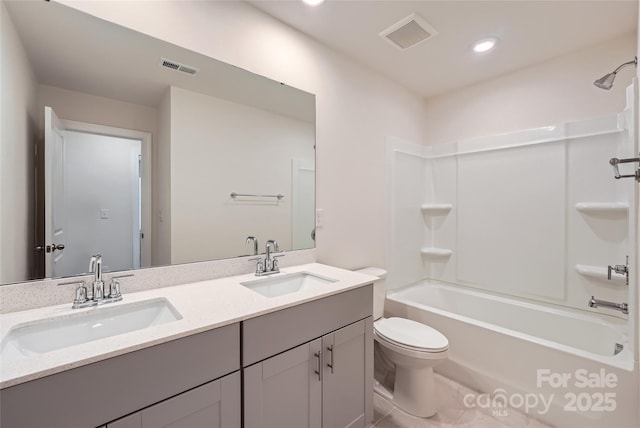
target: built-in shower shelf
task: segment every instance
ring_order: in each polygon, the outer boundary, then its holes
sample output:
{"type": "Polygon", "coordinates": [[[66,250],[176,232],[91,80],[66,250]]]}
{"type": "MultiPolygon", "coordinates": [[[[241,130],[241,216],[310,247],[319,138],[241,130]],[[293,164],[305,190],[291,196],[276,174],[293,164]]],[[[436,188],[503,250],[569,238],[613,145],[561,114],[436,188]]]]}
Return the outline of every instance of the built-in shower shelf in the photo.
{"type": "Polygon", "coordinates": [[[577,210],[586,214],[616,213],[627,213],[629,209],[629,205],[626,203],[610,202],[612,203],[600,202],[581,202],[576,204],[576,208],[577,210]]]}
{"type": "Polygon", "coordinates": [[[424,214],[431,215],[444,215],[448,214],[453,207],[453,204],[421,204],[421,209],[424,214]]]}
{"type": "MultiPolygon", "coordinates": [[[[608,281],[608,271],[607,267],[594,266],[577,264],[575,268],[578,273],[583,276],[597,279],[601,280],[608,281]]],[[[626,277],[627,276],[613,272],[611,273],[612,281],[619,282],[626,282],[626,277]]]]}
{"type": "Polygon", "coordinates": [[[448,249],[431,247],[424,247],[426,248],[422,248],[421,253],[426,256],[428,257],[437,258],[443,258],[450,257],[452,253],[452,250],[448,249]]]}

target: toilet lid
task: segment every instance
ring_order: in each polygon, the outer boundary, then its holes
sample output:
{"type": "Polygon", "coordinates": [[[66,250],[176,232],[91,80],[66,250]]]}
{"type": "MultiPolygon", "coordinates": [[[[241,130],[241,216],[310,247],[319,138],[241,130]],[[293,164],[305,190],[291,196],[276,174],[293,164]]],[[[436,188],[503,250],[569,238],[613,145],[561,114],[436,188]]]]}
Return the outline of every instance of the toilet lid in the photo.
{"type": "Polygon", "coordinates": [[[377,333],[392,342],[402,345],[414,348],[425,349],[432,351],[440,351],[448,348],[448,341],[445,336],[435,329],[421,323],[407,319],[394,317],[390,318],[385,318],[381,319],[374,324],[375,329],[377,333]]]}

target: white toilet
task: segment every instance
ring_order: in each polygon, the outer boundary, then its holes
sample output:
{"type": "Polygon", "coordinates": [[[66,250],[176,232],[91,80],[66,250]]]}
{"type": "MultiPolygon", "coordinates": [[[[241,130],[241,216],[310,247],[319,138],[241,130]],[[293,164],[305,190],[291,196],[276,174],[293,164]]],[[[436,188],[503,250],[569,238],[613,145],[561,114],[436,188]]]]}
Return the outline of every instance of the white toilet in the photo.
{"type": "Polygon", "coordinates": [[[387,271],[377,268],[367,268],[356,271],[382,279],[374,283],[374,339],[379,345],[384,354],[396,367],[394,390],[392,400],[396,406],[411,414],[422,417],[431,417],[437,412],[437,396],[433,371],[433,367],[446,359],[448,352],[448,341],[445,336],[433,328],[418,322],[402,318],[382,318],[383,313],[385,294],[384,280],[387,271]]]}

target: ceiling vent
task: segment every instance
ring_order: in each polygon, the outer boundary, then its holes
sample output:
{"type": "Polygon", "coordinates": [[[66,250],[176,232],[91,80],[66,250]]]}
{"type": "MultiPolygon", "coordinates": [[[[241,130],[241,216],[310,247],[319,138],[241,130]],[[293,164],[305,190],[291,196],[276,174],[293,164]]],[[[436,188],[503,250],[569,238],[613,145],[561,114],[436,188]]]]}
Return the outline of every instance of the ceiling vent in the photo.
{"type": "Polygon", "coordinates": [[[403,51],[419,44],[438,34],[437,30],[432,26],[423,18],[417,14],[414,13],[396,23],[380,33],[380,36],[386,40],[395,47],[403,51]]]}
{"type": "Polygon", "coordinates": [[[195,75],[199,71],[197,68],[183,64],[179,63],[175,61],[164,58],[161,58],[160,66],[173,70],[183,72],[188,74],[195,75]]]}

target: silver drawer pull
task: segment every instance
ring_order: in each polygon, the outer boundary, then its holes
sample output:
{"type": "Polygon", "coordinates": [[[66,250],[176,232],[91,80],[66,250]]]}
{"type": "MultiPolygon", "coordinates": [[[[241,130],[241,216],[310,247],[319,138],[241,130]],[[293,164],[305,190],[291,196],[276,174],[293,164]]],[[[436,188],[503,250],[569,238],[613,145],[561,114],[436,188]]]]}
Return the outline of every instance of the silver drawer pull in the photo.
{"type": "Polygon", "coordinates": [[[333,375],[334,371],[334,352],[333,345],[330,346],[326,348],[331,354],[330,361],[331,362],[326,365],[331,368],[331,372],[333,375]]]}
{"type": "Polygon", "coordinates": [[[321,367],[320,356],[320,352],[317,352],[313,355],[318,359],[317,364],[317,370],[314,371],[314,373],[318,375],[318,381],[321,381],[321,367]]]}

